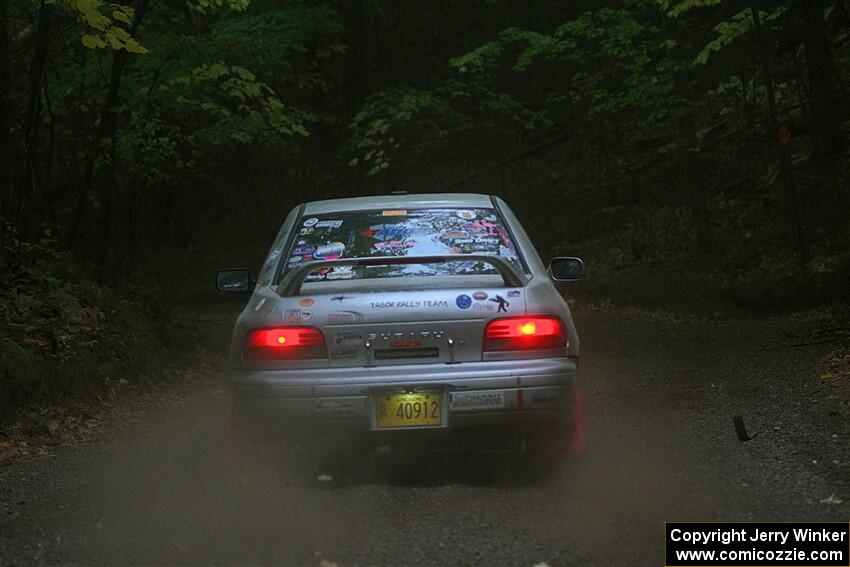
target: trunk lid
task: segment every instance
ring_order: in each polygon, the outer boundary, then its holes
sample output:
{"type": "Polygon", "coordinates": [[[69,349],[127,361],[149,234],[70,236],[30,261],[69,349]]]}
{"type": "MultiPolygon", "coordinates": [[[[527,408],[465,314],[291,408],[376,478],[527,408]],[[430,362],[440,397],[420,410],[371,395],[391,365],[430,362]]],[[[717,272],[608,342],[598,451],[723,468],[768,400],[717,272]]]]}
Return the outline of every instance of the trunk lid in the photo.
{"type": "Polygon", "coordinates": [[[289,323],[299,322],[317,327],[325,334],[330,367],[452,363],[481,360],[484,329],[490,320],[500,317],[525,314],[524,289],[520,287],[458,288],[448,289],[348,292],[303,296],[297,299],[299,310],[287,310],[289,323]]]}

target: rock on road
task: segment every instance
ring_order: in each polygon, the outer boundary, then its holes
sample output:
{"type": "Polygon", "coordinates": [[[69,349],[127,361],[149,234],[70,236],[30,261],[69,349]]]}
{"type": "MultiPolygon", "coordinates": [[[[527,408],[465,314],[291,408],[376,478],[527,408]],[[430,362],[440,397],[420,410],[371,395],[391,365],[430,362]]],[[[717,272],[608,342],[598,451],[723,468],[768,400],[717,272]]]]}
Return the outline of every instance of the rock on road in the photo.
{"type": "Polygon", "coordinates": [[[172,404],[151,412],[113,437],[86,445],[57,449],[49,457],[20,459],[0,469],[0,565],[260,564],[417,565],[663,565],[664,521],[755,520],[848,520],[850,514],[850,427],[845,416],[831,409],[819,388],[815,363],[823,351],[818,348],[769,348],[787,341],[787,332],[801,333],[800,323],[777,319],[693,323],[661,321],[641,315],[579,311],[575,316],[582,340],[581,380],[587,424],[588,452],[554,480],[529,478],[508,462],[474,459],[426,459],[399,469],[363,456],[349,482],[321,487],[292,482],[278,463],[234,475],[225,458],[229,402],[222,372],[172,404]],[[733,415],[743,415],[754,440],[739,443],[732,424],[733,415]]]}

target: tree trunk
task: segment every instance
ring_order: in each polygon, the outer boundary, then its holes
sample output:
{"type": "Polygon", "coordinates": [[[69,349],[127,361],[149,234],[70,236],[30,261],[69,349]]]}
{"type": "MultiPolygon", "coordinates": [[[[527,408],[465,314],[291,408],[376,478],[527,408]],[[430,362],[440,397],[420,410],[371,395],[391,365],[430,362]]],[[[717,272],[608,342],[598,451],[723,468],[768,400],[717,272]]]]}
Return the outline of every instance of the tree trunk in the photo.
{"type": "Polygon", "coordinates": [[[10,131],[11,113],[11,102],[9,95],[11,80],[9,66],[9,51],[10,39],[7,26],[7,16],[8,0],[0,0],[0,218],[10,214],[12,192],[10,187],[11,181],[10,131]]]}
{"type": "Polygon", "coordinates": [[[25,144],[23,168],[18,194],[16,218],[21,235],[25,238],[27,234],[27,222],[30,212],[30,201],[35,195],[35,170],[39,148],[40,118],[40,105],[42,85],[48,52],[51,22],[52,5],[42,0],[39,9],[36,46],[30,64],[29,90],[24,135],[25,144]]]}
{"type": "MultiPolygon", "coordinates": [[[[102,107],[94,147],[94,153],[87,162],[82,185],[80,189],[71,230],[72,234],[78,235],[85,213],[87,198],[93,187],[96,191],[101,205],[101,211],[95,231],[96,240],[94,261],[102,268],[106,269],[109,245],[114,177],[114,139],[117,129],[117,115],[114,109],[119,103],[121,79],[130,55],[126,50],[114,50],[112,54],[112,63],[108,88],[102,107]],[[106,166],[96,169],[95,162],[103,149],[106,145],[110,158],[106,166]]],[[[137,0],[134,19],[129,33],[135,36],[145,14],[149,0],[137,0]]],[[[107,274],[101,273],[103,281],[107,281],[107,274]]]]}
{"type": "Polygon", "coordinates": [[[682,109],[678,121],[679,136],[682,142],[681,162],[682,166],[682,184],[691,213],[696,231],[698,254],[715,253],[719,249],[711,223],[697,136],[695,111],[691,102],[696,98],[691,91],[690,80],[691,66],[688,62],[691,56],[684,51],[685,39],[683,31],[677,27],[671,19],[665,17],[664,24],[667,36],[676,40],[679,46],[676,55],[681,65],[674,77],[674,87],[677,93],[686,103],[686,107],[682,109]]]}
{"type": "Polygon", "coordinates": [[[809,87],[809,110],[812,120],[812,128],[817,151],[822,154],[835,155],[843,152],[844,140],[840,125],[840,120],[837,103],[835,99],[833,78],[836,68],[830,49],[823,15],[824,11],[823,0],[801,0],[803,36],[805,47],[809,87]]]}
{"type": "Polygon", "coordinates": [[[787,144],[780,141],[774,85],[771,73],[770,57],[764,43],[763,33],[760,14],[757,8],[751,7],[758,49],[767,95],[769,110],[769,119],[770,131],[780,167],[784,190],[790,230],[795,240],[797,254],[801,264],[804,268],[809,260],[808,247],[803,228],[800,211],[798,194],[794,172],[787,144]]]}
{"type": "MultiPolygon", "coordinates": [[[[696,231],[697,239],[697,252],[701,254],[717,252],[718,247],[711,224],[708,205],[706,195],[705,182],[700,164],[700,156],[697,137],[694,110],[688,106],[679,119],[679,135],[684,143],[681,158],[683,170],[682,184],[686,192],[696,231]]],[[[676,75],[676,88],[684,100],[693,100],[686,69],[676,75]]]]}

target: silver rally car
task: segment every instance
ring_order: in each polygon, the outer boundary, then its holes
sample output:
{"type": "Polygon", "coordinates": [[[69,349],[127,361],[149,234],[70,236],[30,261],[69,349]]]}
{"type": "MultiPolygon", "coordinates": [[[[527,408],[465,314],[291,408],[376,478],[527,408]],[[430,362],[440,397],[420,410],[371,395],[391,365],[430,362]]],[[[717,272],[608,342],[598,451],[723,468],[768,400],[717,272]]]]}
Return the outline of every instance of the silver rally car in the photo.
{"type": "Polygon", "coordinates": [[[500,198],[478,194],[397,194],[310,202],[294,208],[286,218],[256,281],[243,269],[223,270],[216,277],[219,291],[252,295],[235,324],[230,354],[235,422],[239,428],[258,423],[303,438],[326,431],[365,435],[380,444],[396,438],[445,439],[466,432],[491,432],[490,438],[536,452],[578,451],[582,443],[576,384],[579,342],[569,309],[553,282],[575,281],[583,275],[582,261],[564,256],[545,266],[513,212],[500,198]]]}

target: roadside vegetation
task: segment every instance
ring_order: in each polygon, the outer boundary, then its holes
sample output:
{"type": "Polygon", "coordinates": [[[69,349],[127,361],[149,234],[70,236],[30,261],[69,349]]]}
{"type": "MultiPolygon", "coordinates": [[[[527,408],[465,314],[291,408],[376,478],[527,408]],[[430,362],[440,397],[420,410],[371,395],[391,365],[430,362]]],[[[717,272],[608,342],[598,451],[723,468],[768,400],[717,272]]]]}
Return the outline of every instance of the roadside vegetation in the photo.
{"type": "Polygon", "coordinates": [[[0,427],[8,426],[20,417],[32,424],[29,433],[55,433],[59,422],[54,420],[60,408],[68,399],[96,403],[114,399],[117,390],[160,383],[172,367],[194,348],[193,338],[185,338],[188,329],[165,319],[167,315],[155,298],[133,295],[128,289],[120,294],[96,283],[80,269],[73,257],[47,235],[37,243],[18,241],[12,227],[6,225],[2,242],[4,252],[0,267],[0,395],[0,427]],[[39,410],[46,405],[58,406],[48,413],[39,410]],[[180,339],[173,333],[179,333],[185,337],[180,339]]]}
{"type": "MultiPolygon", "coordinates": [[[[415,192],[464,191],[500,194],[514,207],[544,256],[569,253],[586,259],[588,280],[572,290],[578,302],[708,314],[768,313],[830,305],[841,323],[850,288],[850,11],[846,0],[680,0],[469,2],[286,0],[136,0],[111,4],[100,0],[0,0],[0,214],[3,232],[0,253],[0,424],[7,423],[23,408],[53,400],[100,395],[107,380],[136,380],[193,342],[169,314],[174,306],[208,302],[216,268],[246,265],[255,269],[289,207],[306,200],[404,190],[415,192]]],[[[836,368],[847,359],[836,350],[836,368]]]]}

